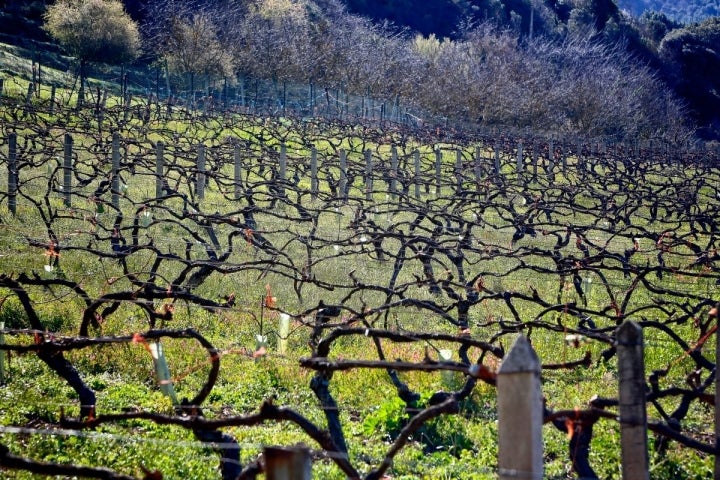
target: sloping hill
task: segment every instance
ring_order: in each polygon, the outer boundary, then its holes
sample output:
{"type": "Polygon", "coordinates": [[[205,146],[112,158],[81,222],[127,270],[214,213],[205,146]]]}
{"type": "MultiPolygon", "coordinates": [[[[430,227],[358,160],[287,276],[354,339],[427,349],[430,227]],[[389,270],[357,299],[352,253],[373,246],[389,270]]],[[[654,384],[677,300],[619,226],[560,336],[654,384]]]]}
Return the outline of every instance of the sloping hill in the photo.
{"type": "Polygon", "coordinates": [[[716,0],[686,0],[682,1],[668,0],[616,0],[621,9],[626,10],[634,16],[638,17],[647,11],[654,11],[663,13],[670,19],[683,23],[690,23],[697,22],[709,17],[720,16],[720,1],[716,0]]]}

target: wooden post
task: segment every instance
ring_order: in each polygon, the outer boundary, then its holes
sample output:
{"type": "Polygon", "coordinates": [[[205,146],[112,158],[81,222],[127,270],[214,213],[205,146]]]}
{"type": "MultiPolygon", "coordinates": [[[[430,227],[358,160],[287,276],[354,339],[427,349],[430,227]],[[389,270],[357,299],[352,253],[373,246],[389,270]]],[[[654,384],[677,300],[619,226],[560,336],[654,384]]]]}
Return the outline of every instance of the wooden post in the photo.
{"type": "Polygon", "coordinates": [[[306,448],[265,447],[263,454],[265,462],[265,476],[266,480],[311,480],[312,476],[312,465],[310,453],[306,448]]]}
{"type": "Polygon", "coordinates": [[[287,148],[285,144],[281,144],[280,148],[279,159],[279,174],[280,188],[282,193],[284,193],[284,185],[287,175],[287,148]]]}
{"type": "Polygon", "coordinates": [[[156,198],[161,198],[164,194],[163,190],[164,164],[164,143],[159,141],[158,141],[156,145],[156,162],[155,169],[156,183],[156,198]]]}
{"type": "Polygon", "coordinates": [[[463,181],[462,170],[463,168],[462,153],[460,149],[457,149],[456,152],[455,173],[456,179],[456,188],[458,192],[462,191],[463,181]]]}
{"type": "Polygon", "coordinates": [[[112,164],[111,177],[111,203],[113,207],[119,211],[120,185],[120,179],[119,175],[120,165],[120,135],[116,131],[112,136],[112,145],[111,160],[112,164]]]}
{"type": "Polygon", "coordinates": [[[548,149],[548,163],[547,172],[550,176],[554,171],[555,165],[555,160],[554,143],[552,139],[550,139],[548,149]]]}
{"type": "Polygon", "coordinates": [[[513,480],[519,478],[543,480],[543,441],[542,437],[543,417],[543,403],[540,378],[541,364],[528,339],[521,334],[516,340],[501,365],[497,377],[498,431],[498,463],[500,480],[513,480]]]}
{"type": "Polygon", "coordinates": [[[389,186],[389,190],[394,199],[397,191],[398,162],[398,158],[397,149],[394,144],[391,148],[391,166],[389,186]]]}
{"type": "Polygon", "coordinates": [[[11,214],[16,215],[18,181],[17,152],[17,135],[14,131],[8,134],[8,208],[11,214]]]}
{"type": "Polygon", "coordinates": [[[240,200],[242,193],[242,181],[241,174],[242,176],[241,161],[241,155],[239,146],[235,146],[233,151],[234,171],[234,200],[240,200]]]}
{"type": "Polygon", "coordinates": [[[500,141],[497,141],[494,147],[494,166],[495,174],[499,177],[501,173],[501,162],[500,158],[501,154],[501,146],[500,141]]]}
{"type": "Polygon", "coordinates": [[[517,152],[516,169],[517,173],[521,173],[523,169],[524,164],[523,159],[523,145],[522,141],[518,141],[517,152]]]}
{"type": "Polygon", "coordinates": [[[317,150],[314,146],[311,149],[311,196],[313,200],[317,199],[319,188],[318,173],[317,150]]]}
{"type": "Polygon", "coordinates": [[[152,358],[158,384],[161,391],[172,400],[173,404],[177,405],[178,403],[177,396],[174,388],[165,356],[160,341],[155,341],[153,342],[148,342],[148,344],[152,358]]]}
{"type": "Polygon", "coordinates": [[[636,322],[626,321],[617,330],[618,369],[619,375],[619,414],[621,437],[621,446],[622,478],[628,480],[636,480],[649,479],[649,459],[647,441],[646,388],[644,369],[643,342],[642,328],[636,322]]]}
{"type": "MultiPolygon", "coordinates": [[[[105,113],[107,103],[108,91],[104,89],[102,92],[102,96],[100,100],[100,117],[103,118],[105,113]]],[[[148,105],[148,113],[149,111],[150,105],[148,105]]]]}
{"type": "Polygon", "coordinates": [[[4,88],[4,79],[0,78],[0,97],[2,97],[4,88]]]}
{"type": "Polygon", "coordinates": [[[373,197],[373,177],[372,152],[370,149],[366,149],[364,153],[365,163],[365,198],[367,201],[371,201],[373,197]]]}
{"type": "Polygon", "coordinates": [[[73,172],[72,149],[73,139],[67,132],[64,137],[64,150],[63,173],[63,190],[64,204],[67,208],[71,206],[72,190],[72,176],[73,172]]]}
{"type": "Polygon", "coordinates": [[[347,198],[347,155],[345,150],[341,149],[339,152],[339,167],[340,167],[338,191],[339,198],[346,200],[347,198]]]}
{"type": "Polygon", "coordinates": [[[577,140],[576,149],[576,159],[577,167],[576,165],[577,170],[584,170],[585,166],[583,161],[582,158],[582,154],[583,144],[581,140],[577,140]]]}
{"type": "Polygon", "coordinates": [[[204,144],[198,144],[197,163],[196,193],[198,201],[204,199],[205,179],[205,148],[204,144]]]}
{"type": "Polygon", "coordinates": [[[33,82],[28,83],[28,89],[26,93],[26,98],[25,102],[27,108],[31,105],[31,102],[35,89],[33,82]]]}
{"type": "Polygon", "coordinates": [[[126,123],[129,120],[131,103],[132,103],[132,96],[128,93],[124,98],[124,109],[123,118],[126,123]]]}
{"type": "Polygon", "coordinates": [[[50,102],[49,109],[49,113],[53,115],[54,111],[56,100],[56,86],[52,84],[51,89],[50,102]]]}
{"type": "Polygon", "coordinates": [[[476,146],[473,161],[473,166],[474,174],[476,182],[479,186],[482,179],[482,168],[481,164],[482,158],[482,150],[480,146],[476,146]]]}
{"type": "Polygon", "coordinates": [[[533,143],[532,148],[532,165],[533,173],[532,173],[534,180],[537,176],[539,157],[539,141],[538,143],[537,141],[533,143]]]}
{"type": "Polygon", "coordinates": [[[435,149],[435,192],[438,197],[441,195],[442,179],[442,153],[440,149],[435,149]]]}
{"type": "Polygon", "coordinates": [[[420,158],[420,152],[416,149],[414,152],[414,193],[416,199],[420,199],[421,193],[420,158]]]}

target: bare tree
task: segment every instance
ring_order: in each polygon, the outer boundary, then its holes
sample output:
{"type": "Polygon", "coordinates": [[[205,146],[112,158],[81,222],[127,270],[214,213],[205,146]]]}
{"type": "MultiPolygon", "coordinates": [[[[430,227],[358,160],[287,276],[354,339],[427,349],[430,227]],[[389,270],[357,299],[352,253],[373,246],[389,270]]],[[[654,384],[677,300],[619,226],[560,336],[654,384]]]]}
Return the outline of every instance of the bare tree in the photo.
{"type": "Polygon", "coordinates": [[[191,92],[195,91],[197,75],[203,75],[210,77],[233,77],[236,64],[231,46],[222,32],[220,11],[214,3],[198,7],[188,2],[168,2],[152,3],[148,16],[149,20],[143,29],[147,43],[166,64],[169,71],[187,78],[187,85],[191,92]]]}

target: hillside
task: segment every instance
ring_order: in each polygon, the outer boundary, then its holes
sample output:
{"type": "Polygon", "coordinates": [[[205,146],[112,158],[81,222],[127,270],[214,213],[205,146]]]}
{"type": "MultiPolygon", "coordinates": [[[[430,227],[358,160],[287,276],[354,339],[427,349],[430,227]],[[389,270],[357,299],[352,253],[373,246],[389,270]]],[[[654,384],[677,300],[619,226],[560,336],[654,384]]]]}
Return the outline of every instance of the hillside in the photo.
{"type": "MultiPolygon", "coordinates": [[[[388,20],[398,25],[418,31],[426,35],[432,33],[437,35],[450,37],[457,33],[458,25],[465,21],[482,21],[488,19],[509,19],[512,11],[523,18],[529,11],[530,2],[519,0],[504,0],[495,2],[484,0],[362,0],[342,0],[351,12],[366,16],[378,21],[388,20]]],[[[613,0],[612,4],[636,17],[640,17],[645,12],[653,11],[663,13],[669,18],[683,24],[698,22],[710,17],[720,15],[720,2],[716,0],[691,0],[678,2],[670,0],[613,0]]],[[[555,12],[560,21],[567,21],[569,12],[578,6],[580,2],[545,1],[543,6],[555,12]]]]}
{"type": "Polygon", "coordinates": [[[618,0],[618,4],[620,8],[631,13],[634,17],[639,17],[645,12],[653,11],[663,13],[669,18],[675,21],[685,24],[701,21],[706,18],[720,15],[720,2],[717,0],[688,0],[679,2],[668,0],[618,0]]]}

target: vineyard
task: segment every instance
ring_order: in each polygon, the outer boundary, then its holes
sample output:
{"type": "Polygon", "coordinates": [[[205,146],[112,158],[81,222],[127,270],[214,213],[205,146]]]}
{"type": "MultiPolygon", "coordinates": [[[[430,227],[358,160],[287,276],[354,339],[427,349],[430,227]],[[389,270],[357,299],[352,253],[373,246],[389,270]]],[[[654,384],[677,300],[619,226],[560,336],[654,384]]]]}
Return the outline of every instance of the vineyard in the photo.
{"type": "Polygon", "coordinates": [[[498,370],[516,338],[527,338],[540,359],[544,402],[545,478],[620,478],[617,329],[630,320],[642,328],[645,351],[645,390],[640,403],[647,408],[652,478],[708,478],[717,453],[714,419],[720,189],[717,152],[637,142],[462,134],[442,128],[419,130],[386,122],[346,123],[329,119],[258,116],[228,112],[210,114],[146,100],[123,101],[110,97],[76,108],[34,96],[6,94],[0,106],[0,376],[0,470],[10,478],[33,478],[34,473],[93,478],[257,478],[268,466],[260,451],[266,446],[309,447],[317,478],[497,478],[498,472],[496,389],[498,370]]]}

